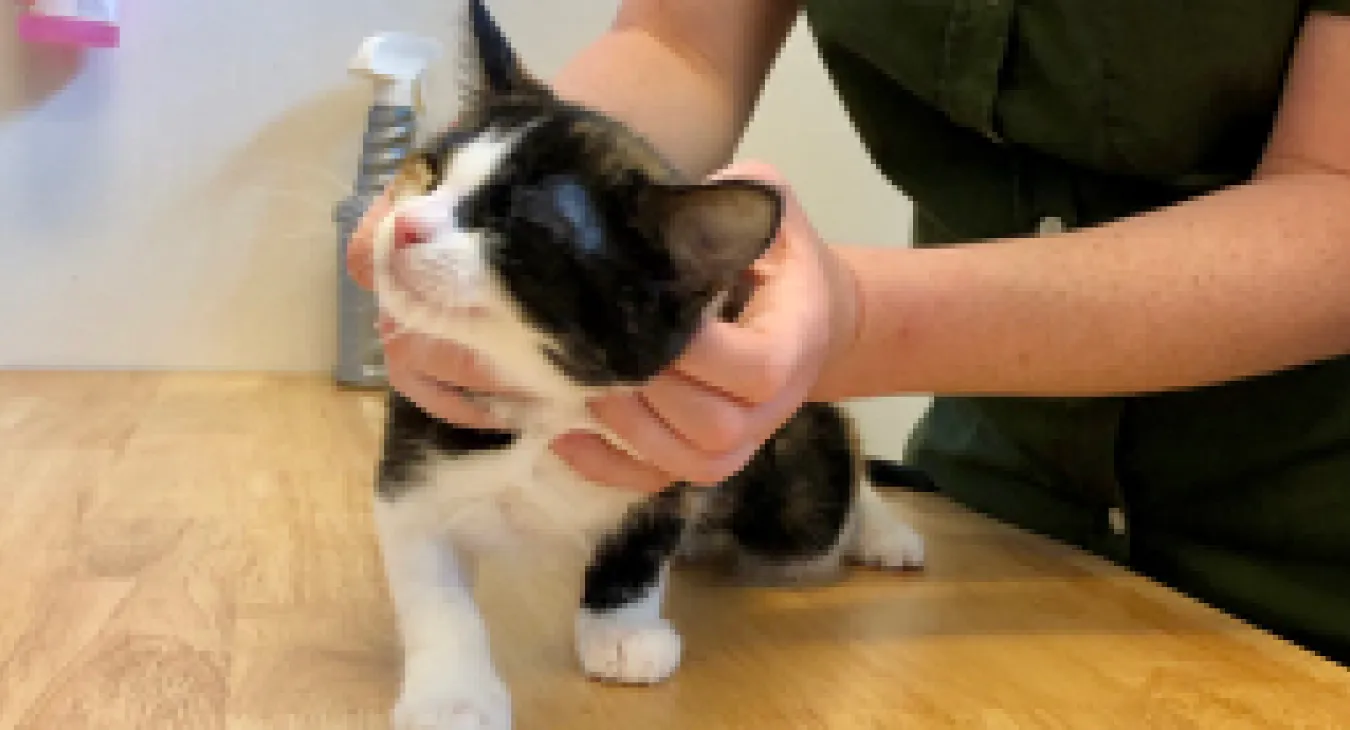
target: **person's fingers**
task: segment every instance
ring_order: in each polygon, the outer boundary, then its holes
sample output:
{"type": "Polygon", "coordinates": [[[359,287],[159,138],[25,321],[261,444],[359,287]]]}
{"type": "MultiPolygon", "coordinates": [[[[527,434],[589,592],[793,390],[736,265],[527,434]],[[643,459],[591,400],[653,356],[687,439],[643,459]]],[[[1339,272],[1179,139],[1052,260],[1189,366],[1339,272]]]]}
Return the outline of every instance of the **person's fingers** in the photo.
{"type": "Polygon", "coordinates": [[[401,347],[391,356],[386,345],[386,357],[414,370],[431,379],[467,390],[485,394],[522,395],[520,390],[501,383],[489,365],[474,350],[450,341],[440,340],[413,334],[395,335],[401,347]]]}
{"type": "Polygon", "coordinates": [[[783,323],[769,322],[770,330],[759,329],[763,322],[752,328],[739,324],[712,322],[702,328],[672,369],[684,376],[726,393],[739,400],[751,403],[762,403],[772,397],[788,383],[800,358],[802,343],[790,320],[783,323]]]}
{"type": "Polygon", "coordinates": [[[672,477],[652,466],[638,460],[616,448],[599,436],[585,433],[565,434],[552,443],[553,452],[588,481],[613,487],[651,493],[662,490],[675,481],[672,477]]]}
{"type": "MultiPolygon", "coordinates": [[[[674,367],[678,372],[744,400],[761,404],[786,386],[800,364],[827,334],[820,303],[828,294],[814,242],[815,235],[790,194],[785,192],[784,222],[770,250],[751,268],[758,284],[740,317],[734,322],[713,321],[702,327],[674,367]]],[[[764,167],[753,164],[730,168],[724,174],[759,170],[764,167]]]]}
{"type": "Polygon", "coordinates": [[[805,297],[784,295],[783,289],[789,284],[780,271],[772,271],[762,278],[738,320],[734,322],[711,321],[702,326],[673,368],[688,377],[750,402],[760,402],[777,391],[789,376],[799,354],[800,339],[794,331],[799,326],[805,297]]]}
{"type": "Polygon", "coordinates": [[[810,351],[819,346],[818,339],[826,333],[815,331],[821,328],[821,301],[827,295],[810,242],[793,240],[796,235],[810,235],[786,227],[774,246],[779,252],[760,266],[760,282],[740,318],[734,322],[712,321],[702,327],[674,367],[684,375],[751,402],[762,403],[783,388],[810,351]]]}
{"type": "Polygon", "coordinates": [[[372,290],[374,286],[373,266],[373,248],[375,233],[381,222],[394,207],[392,190],[386,190],[382,195],[374,199],[349,239],[346,257],[346,264],[349,275],[358,285],[368,290],[372,290]]]}
{"type": "MultiPolygon", "coordinates": [[[[828,295],[819,259],[818,240],[786,186],[780,185],[785,203],[783,225],[770,248],[749,270],[757,285],[738,321],[706,323],[675,366],[633,395],[604,397],[591,403],[592,415],[642,458],[636,459],[598,437],[574,436],[560,443],[555,450],[588,478],[608,484],[636,483],[655,474],[697,484],[718,484],[744,467],[786,413],[800,402],[809,363],[823,338],[828,338],[828,317],[821,314],[821,303],[828,295]]],[[[783,180],[772,167],[751,163],[729,167],[714,177],[753,179],[775,185],[783,180]]]]}
{"type": "Polygon", "coordinates": [[[681,376],[677,373],[669,373],[657,377],[641,389],[641,396],[663,422],[702,452],[719,453],[730,451],[741,445],[751,432],[751,418],[746,406],[723,393],[681,376]]]}
{"type": "Polygon", "coordinates": [[[591,403],[592,414],[652,466],[665,473],[678,475],[685,480],[696,484],[709,485],[721,482],[742,466],[736,453],[712,453],[699,450],[670,428],[640,396],[625,395],[602,398],[591,403]]]}
{"type": "Polygon", "coordinates": [[[382,314],[377,315],[376,328],[378,335],[383,345],[389,344],[400,333],[396,324],[389,316],[382,314]]]}
{"type": "Polygon", "coordinates": [[[386,345],[387,375],[390,385],[429,413],[447,422],[471,428],[493,429],[506,427],[483,405],[475,402],[455,388],[430,376],[408,364],[410,359],[407,350],[416,345],[407,338],[395,338],[386,345]]]}
{"type": "Polygon", "coordinates": [[[434,380],[407,369],[391,367],[388,371],[388,378],[393,388],[439,420],[468,428],[495,430],[506,429],[507,425],[498,420],[484,407],[469,400],[459,393],[434,380]]]}

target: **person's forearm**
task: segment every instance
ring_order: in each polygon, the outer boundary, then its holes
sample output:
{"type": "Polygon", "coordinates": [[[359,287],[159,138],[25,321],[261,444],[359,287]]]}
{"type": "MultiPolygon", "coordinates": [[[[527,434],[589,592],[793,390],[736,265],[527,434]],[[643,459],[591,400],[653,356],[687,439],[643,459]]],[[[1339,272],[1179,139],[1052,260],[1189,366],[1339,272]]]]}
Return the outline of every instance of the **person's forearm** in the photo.
{"type": "Polygon", "coordinates": [[[576,57],[551,83],[560,96],[610,115],[644,136],[674,165],[692,178],[701,178],[728,162],[744,124],[735,111],[727,89],[712,78],[696,73],[689,62],[641,30],[617,30],[606,34],[576,57]]]}
{"type": "Polygon", "coordinates": [[[814,397],[832,399],[903,393],[1070,396],[1138,393],[1210,384],[1282,369],[1350,351],[1350,177],[1335,172],[1277,175],[1144,216],[1051,238],[1018,240],[926,250],[839,248],[857,279],[860,303],[856,345],[825,373],[814,397]]]}
{"type": "Polygon", "coordinates": [[[624,6],[614,27],[578,54],[550,83],[561,97],[608,114],[647,138],[670,162],[691,178],[699,179],[726,165],[750,118],[769,68],[796,16],[795,3],[776,1],[743,2],[719,10],[715,2],[700,10],[695,3],[679,12],[662,8],[659,3],[631,3],[624,6]]]}

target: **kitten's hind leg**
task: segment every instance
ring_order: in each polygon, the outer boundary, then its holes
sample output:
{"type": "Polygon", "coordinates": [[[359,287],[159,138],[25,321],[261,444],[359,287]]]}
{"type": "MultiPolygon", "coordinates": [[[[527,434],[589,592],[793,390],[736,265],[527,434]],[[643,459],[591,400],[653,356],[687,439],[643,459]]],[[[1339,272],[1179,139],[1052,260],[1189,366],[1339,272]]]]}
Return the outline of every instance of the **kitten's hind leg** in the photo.
{"type": "Polygon", "coordinates": [[[828,404],[809,404],[781,428],[742,472],[723,486],[734,496],[729,528],[737,544],[740,579],[761,584],[819,584],[843,578],[845,565],[852,560],[893,567],[910,567],[922,561],[922,539],[892,513],[867,480],[856,428],[844,411],[828,404]]]}
{"type": "Polygon", "coordinates": [[[376,499],[375,514],[378,536],[403,648],[404,668],[400,696],[393,713],[394,730],[510,730],[512,709],[509,693],[493,667],[486,629],[471,593],[471,568],[441,536],[428,531],[412,505],[382,497],[376,499]]]}
{"type": "Polygon", "coordinates": [[[668,678],[679,666],[682,650],[681,636],[662,615],[669,561],[680,541],[685,525],[678,489],[664,493],[633,510],[614,533],[601,541],[586,571],[581,605],[576,622],[575,647],[583,670],[594,679],[623,684],[653,684],[668,678]]]}

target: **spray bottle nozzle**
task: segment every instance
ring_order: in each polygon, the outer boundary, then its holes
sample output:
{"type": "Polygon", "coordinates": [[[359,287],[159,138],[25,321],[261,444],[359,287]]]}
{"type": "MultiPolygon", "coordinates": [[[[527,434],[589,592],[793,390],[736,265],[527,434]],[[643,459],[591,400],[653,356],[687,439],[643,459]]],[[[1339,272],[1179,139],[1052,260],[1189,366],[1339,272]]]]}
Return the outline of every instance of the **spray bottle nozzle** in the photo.
{"type": "Polygon", "coordinates": [[[387,106],[417,106],[416,88],[421,76],[426,70],[442,53],[441,44],[434,39],[401,33],[384,33],[369,37],[365,40],[350,64],[351,72],[373,78],[376,88],[376,103],[387,106]]]}

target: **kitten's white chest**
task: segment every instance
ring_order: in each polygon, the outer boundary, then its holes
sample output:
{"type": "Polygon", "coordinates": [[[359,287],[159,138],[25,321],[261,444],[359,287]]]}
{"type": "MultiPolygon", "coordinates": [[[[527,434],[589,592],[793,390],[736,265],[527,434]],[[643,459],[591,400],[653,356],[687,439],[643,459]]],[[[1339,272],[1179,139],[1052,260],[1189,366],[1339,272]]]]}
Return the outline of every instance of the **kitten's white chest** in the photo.
{"type": "Polygon", "coordinates": [[[469,550],[508,550],[568,545],[587,550],[600,532],[613,529],[632,506],[646,498],[640,493],[596,485],[580,477],[546,447],[546,439],[527,437],[508,450],[468,456],[434,458],[427,464],[423,486],[406,497],[457,544],[469,550]]]}

